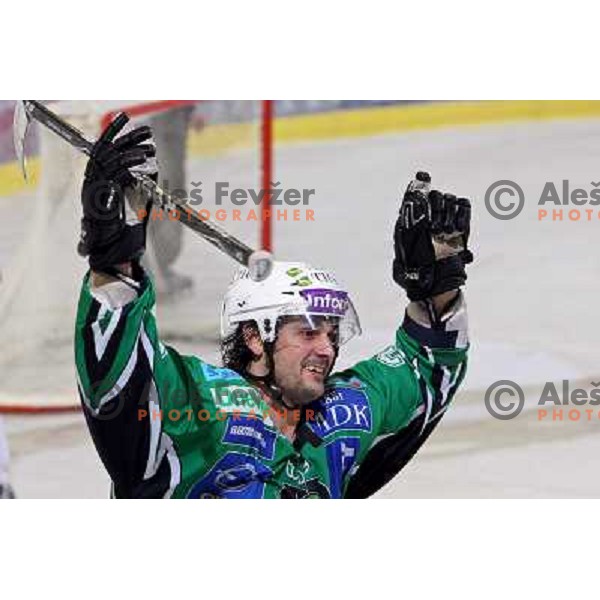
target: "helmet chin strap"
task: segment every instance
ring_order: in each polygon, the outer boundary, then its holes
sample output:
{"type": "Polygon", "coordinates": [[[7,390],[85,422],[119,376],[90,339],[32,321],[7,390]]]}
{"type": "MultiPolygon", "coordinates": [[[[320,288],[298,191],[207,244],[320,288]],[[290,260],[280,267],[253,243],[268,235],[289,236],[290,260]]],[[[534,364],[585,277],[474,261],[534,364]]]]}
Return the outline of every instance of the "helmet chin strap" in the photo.
{"type": "Polygon", "coordinates": [[[293,410],[293,407],[289,407],[283,400],[283,394],[281,389],[275,382],[275,368],[273,356],[273,352],[275,341],[271,342],[263,342],[264,354],[267,364],[267,375],[255,375],[247,371],[246,369],[245,376],[262,389],[276,402],[288,409],[293,410]]]}

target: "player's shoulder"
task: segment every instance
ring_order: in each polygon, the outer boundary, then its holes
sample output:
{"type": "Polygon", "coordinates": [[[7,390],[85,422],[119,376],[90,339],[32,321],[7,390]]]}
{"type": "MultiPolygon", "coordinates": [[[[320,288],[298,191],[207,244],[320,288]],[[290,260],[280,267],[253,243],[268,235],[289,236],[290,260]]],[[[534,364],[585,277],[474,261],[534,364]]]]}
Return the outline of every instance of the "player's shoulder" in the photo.
{"type": "Polygon", "coordinates": [[[376,381],[389,374],[394,374],[398,369],[407,365],[409,361],[403,349],[395,344],[390,344],[373,355],[359,361],[350,367],[342,371],[334,373],[328,380],[327,385],[344,387],[345,388],[364,388],[376,383],[376,381]]]}
{"type": "Polygon", "coordinates": [[[365,383],[354,370],[354,368],[332,373],[328,378],[325,384],[325,394],[331,390],[340,389],[365,389],[365,383]]]}
{"type": "Polygon", "coordinates": [[[348,370],[335,373],[329,377],[325,385],[325,390],[323,396],[318,400],[324,405],[329,405],[339,403],[343,403],[352,404],[357,402],[362,403],[368,403],[371,392],[368,382],[361,378],[358,373],[348,370]]]}
{"type": "Polygon", "coordinates": [[[208,384],[244,384],[246,381],[243,375],[231,369],[225,367],[213,365],[194,355],[182,356],[188,370],[196,381],[208,384]]]}

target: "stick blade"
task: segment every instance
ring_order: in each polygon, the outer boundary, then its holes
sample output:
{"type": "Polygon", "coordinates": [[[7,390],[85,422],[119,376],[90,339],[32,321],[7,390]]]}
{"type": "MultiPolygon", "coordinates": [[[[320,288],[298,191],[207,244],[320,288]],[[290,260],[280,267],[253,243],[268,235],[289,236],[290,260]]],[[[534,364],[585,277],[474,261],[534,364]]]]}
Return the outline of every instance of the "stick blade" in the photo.
{"type": "Polygon", "coordinates": [[[13,119],[13,140],[16,156],[23,173],[24,179],[27,180],[25,149],[25,141],[30,121],[28,113],[26,109],[24,101],[17,101],[15,108],[13,119]]]}

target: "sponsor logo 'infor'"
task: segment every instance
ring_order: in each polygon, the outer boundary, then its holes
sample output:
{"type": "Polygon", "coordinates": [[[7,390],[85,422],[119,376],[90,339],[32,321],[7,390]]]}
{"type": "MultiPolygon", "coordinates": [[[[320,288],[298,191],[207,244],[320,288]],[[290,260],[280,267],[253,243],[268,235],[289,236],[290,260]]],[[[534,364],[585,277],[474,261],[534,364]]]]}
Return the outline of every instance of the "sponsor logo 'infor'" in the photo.
{"type": "Polygon", "coordinates": [[[300,292],[303,297],[307,300],[309,308],[315,313],[330,314],[341,316],[345,315],[348,307],[348,297],[346,292],[336,291],[325,289],[312,289],[300,292]]]}

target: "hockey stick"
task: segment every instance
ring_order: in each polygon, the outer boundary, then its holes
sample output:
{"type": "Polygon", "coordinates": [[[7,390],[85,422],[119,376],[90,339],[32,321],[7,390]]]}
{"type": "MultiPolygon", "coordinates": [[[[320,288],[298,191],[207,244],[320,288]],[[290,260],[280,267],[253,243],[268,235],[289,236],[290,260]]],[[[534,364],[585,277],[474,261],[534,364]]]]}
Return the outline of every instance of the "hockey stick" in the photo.
{"type": "MultiPolygon", "coordinates": [[[[201,219],[190,210],[184,201],[165,192],[149,177],[136,175],[147,197],[151,199],[154,205],[162,209],[183,211],[187,215],[181,222],[190,228],[203,238],[241,264],[248,267],[251,278],[256,281],[262,281],[268,277],[272,269],[273,258],[269,252],[262,250],[254,250],[211,221],[201,219]]],[[[86,139],[82,133],[39,102],[34,100],[17,101],[14,114],[13,133],[15,150],[25,178],[27,178],[24,148],[28,127],[32,120],[38,121],[85,155],[90,156],[94,144],[86,139]]]]}

